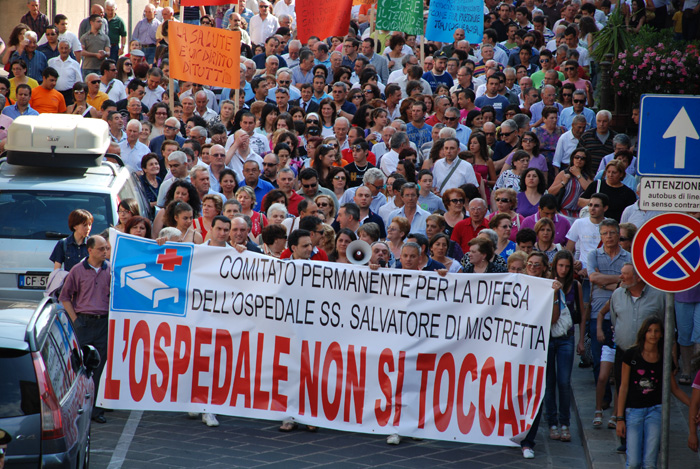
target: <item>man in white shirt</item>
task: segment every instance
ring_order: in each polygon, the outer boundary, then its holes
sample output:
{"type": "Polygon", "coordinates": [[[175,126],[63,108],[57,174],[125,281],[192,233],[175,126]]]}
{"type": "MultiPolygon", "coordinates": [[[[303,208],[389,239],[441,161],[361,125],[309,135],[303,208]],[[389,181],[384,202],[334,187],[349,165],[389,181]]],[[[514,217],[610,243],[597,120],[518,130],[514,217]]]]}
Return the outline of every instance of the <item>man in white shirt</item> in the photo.
{"type": "Polygon", "coordinates": [[[261,0],[258,5],[260,12],[251,18],[249,24],[249,30],[251,41],[255,44],[264,44],[266,40],[276,32],[279,27],[278,19],[270,13],[271,4],[266,0],[261,0]]]}
{"type": "Polygon", "coordinates": [[[55,89],[62,93],[66,100],[66,104],[69,105],[73,103],[72,88],[75,83],[82,81],[82,74],[78,62],[70,57],[71,47],[70,42],[66,39],[61,39],[58,44],[59,56],[48,60],[48,66],[54,68],[59,74],[55,89]]]}
{"type": "Polygon", "coordinates": [[[162,101],[162,95],[165,90],[160,85],[162,77],[162,71],[157,67],[152,67],[147,74],[147,84],[144,96],[141,101],[145,105],[150,109],[155,103],[162,101]]]}
{"type": "Polygon", "coordinates": [[[295,2],[292,0],[284,0],[282,1],[277,1],[274,7],[274,15],[278,18],[283,15],[287,15],[292,18],[292,28],[296,28],[296,23],[295,2]]]}
{"type": "Polygon", "coordinates": [[[441,196],[447,189],[459,187],[464,184],[471,184],[478,186],[477,178],[471,164],[467,162],[457,158],[460,146],[458,138],[448,138],[444,143],[443,148],[441,152],[444,157],[436,162],[433,168],[433,186],[441,196]]]}
{"type": "Polygon", "coordinates": [[[578,260],[574,264],[574,271],[584,278],[588,276],[587,267],[588,254],[597,248],[601,238],[599,230],[599,226],[602,220],[605,219],[604,213],[608,208],[609,200],[606,194],[595,194],[590,198],[589,205],[589,217],[580,218],[575,220],[568,232],[566,236],[567,240],[566,249],[575,254],[578,260]]]}
{"type": "Polygon", "coordinates": [[[125,165],[133,172],[141,172],[141,158],[150,152],[149,148],[138,140],[142,128],[141,123],[137,120],[133,119],[128,122],[126,129],[127,138],[119,144],[121,158],[125,165]]]}
{"type": "Polygon", "coordinates": [[[402,131],[394,133],[389,142],[390,144],[391,150],[382,156],[380,164],[380,168],[385,175],[387,176],[396,171],[396,169],[399,159],[399,153],[403,150],[410,147],[409,139],[407,133],[402,131]]]}
{"type": "MultiPolygon", "coordinates": [[[[270,147],[268,139],[264,135],[254,132],[255,126],[255,116],[249,112],[245,112],[241,117],[240,125],[242,130],[250,136],[249,144],[253,152],[260,156],[261,170],[262,172],[262,156],[270,152],[270,147]]],[[[228,153],[229,148],[233,145],[236,136],[239,132],[236,132],[228,138],[225,147],[228,153]]]]}
{"type": "Polygon", "coordinates": [[[125,86],[122,81],[117,79],[117,69],[116,62],[110,59],[107,59],[101,64],[100,69],[101,76],[100,81],[100,90],[108,95],[110,100],[114,101],[115,103],[127,97],[125,86]]]}
{"type": "Polygon", "coordinates": [[[557,142],[556,148],[552,163],[557,173],[560,169],[564,169],[570,165],[570,159],[571,153],[575,150],[579,143],[579,139],[584,132],[587,124],[586,118],[582,115],[576,115],[572,121],[571,130],[563,133],[557,142]]]}
{"type": "Polygon", "coordinates": [[[250,142],[250,137],[245,130],[240,129],[233,134],[234,139],[232,143],[226,151],[225,163],[227,167],[236,173],[238,181],[244,181],[243,170],[243,165],[248,161],[253,161],[257,162],[261,172],[263,168],[262,164],[264,160],[260,156],[251,149],[250,142]]]}
{"type": "Polygon", "coordinates": [[[208,102],[208,96],[202,89],[195,94],[195,109],[194,114],[198,115],[204,119],[208,123],[213,119],[214,119],[219,115],[207,106],[208,102]]]}

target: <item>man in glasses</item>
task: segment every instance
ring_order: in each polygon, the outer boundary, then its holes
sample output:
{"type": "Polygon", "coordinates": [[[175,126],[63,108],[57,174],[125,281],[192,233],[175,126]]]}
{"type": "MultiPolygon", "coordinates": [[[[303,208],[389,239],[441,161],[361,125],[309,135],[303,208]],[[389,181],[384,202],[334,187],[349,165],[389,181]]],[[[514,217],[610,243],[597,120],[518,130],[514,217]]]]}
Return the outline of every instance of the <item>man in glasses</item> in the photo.
{"type": "MultiPolygon", "coordinates": [[[[556,65],[555,62],[554,57],[551,51],[545,49],[540,53],[539,62],[540,70],[532,74],[531,78],[533,82],[533,86],[536,88],[541,88],[547,71],[553,70],[556,65]]],[[[559,72],[556,72],[560,81],[564,81],[565,77],[563,73],[559,72]]]]}
{"type": "Polygon", "coordinates": [[[435,98],[435,114],[426,119],[425,123],[431,126],[431,127],[438,123],[444,123],[444,118],[446,109],[450,106],[450,97],[442,95],[435,98]]]}
{"type": "Polygon", "coordinates": [[[58,30],[56,26],[52,25],[47,27],[46,31],[42,39],[46,41],[42,44],[37,43],[38,47],[37,50],[45,55],[46,59],[49,60],[59,55],[58,46],[58,30]]]}
{"type": "MultiPolygon", "coordinates": [[[[62,39],[68,41],[72,51],[70,55],[79,63],[82,49],[78,36],[72,32],[68,30],[68,18],[62,14],[57,14],[54,18],[54,25],[57,29],[57,35],[56,40],[59,44],[62,39]]],[[[42,46],[49,42],[49,38],[45,33],[38,42],[38,46],[42,46]]],[[[41,47],[40,50],[44,51],[41,47]]],[[[52,56],[57,57],[58,55],[52,56]]]]}
{"type": "Polygon", "coordinates": [[[596,127],[595,118],[595,113],[590,108],[585,107],[586,99],[586,92],[577,88],[573,93],[573,99],[572,97],[573,106],[564,109],[560,114],[558,125],[562,126],[568,130],[571,130],[574,117],[580,115],[584,117],[587,123],[585,131],[586,130],[596,127]]]}
{"type": "Polygon", "coordinates": [[[301,183],[301,189],[296,193],[304,197],[312,203],[317,195],[322,194],[329,196],[333,201],[336,211],[339,206],[337,197],[335,195],[331,190],[320,186],[318,174],[316,170],[312,168],[304,168],[299,174],[299,179],[301,183]]]}
{"type": "Polygon", "coordinates": [[[368,161],[369,150],[369,146],[366,140],[361,138],[353,140],[352,145],[350,148],[352,152],[353,162],[346,165],[344,167],[349,174],[349,179],[347,183],[348,187],[357,187],[363,184],[363,179],[366,172],[370,169],[376,167],[368,161]]]}
{"type": "MultiPolygon", "coordinates": [[[[276,100],[277,99],[276,94],[279,89],[282,88],[286,89],[288,97],[286,103],[292,100],[296,100],[301,98],[301,94],[298,88],[292,85],[292,74],[288,68],[279,68],[276,74],[276,82],[277,86],[269,89],[267,97],[268,101],[275,103],[280,107],[276,100]]],[[[284,109],[280,108],[280,113],[284,112],[288,112],[287,108],[284,109]]]]}
{"type": "Polygon", "coordinates": [[[481,230],[488,229],[488,224],[485,217],[487,213],[487,206],[485,201],[480,198],[475,198],[468,204],[469,217],[462,220],[456,224],[452,233],[451,239],[459,244],[464,252],[469,252],[469,242],[477,236],[481,230]]]}
{"type": "Polygon", "coordinates": [[[106,59],[100,66],[100,72],[102,75],[100,79],[100,91],[106,93],[110,99],[116,103],[117,102],[127,97],[125,85],[121,81],[117,79],[117,69],[116,62],[110,59],[106,59]]]}
{"type": "Polygon", "coordinates": [[[221,187],[219,181],[219,176],[221,171],[226,168],[225,163],[226,152],[223,146],[215,143],[210,149],[209,177],[211,189],[216,192],[221,192],[221,187]]]}
{"type": "Polygon", "coordinates": [[[88,88],[87,98],[86,100],[88,104],[92,106],[96,109],[100,109],[103,102],[109,99],[108,95],[100,90],[100,76],[95,73],[91,73],[86,76],[86,81],[88,88]]]}
{"type": "Polygon", "coordinates": [[[568,59],[564,65],[564,69],[566,80],[562,83],[573,83],[577,90],[581,90],[585,92],[588,104],[593,104],[593,91],[591,82],[580,77],[579,72],[579,61],[572,59],[568,59]]]}
{"type": "Polygon", "coordinates": [[[269,182],[274,188],[278,188],[277,177],[280,160],[274,153],[268,153],[263,159],[263,172],[261,178],[265,181],[269,182]]]}
{"type": "Polygon", "coordinates": [[[512,152],[519,142],[518,124],[513,119],[508,119],[501,124],[500,133],[500,140],[495,143],[493,158],[496,171],[498,172],[502,169],[508,155],[512,152]]]}
{"type": "MultiPolygon", "coordinates": [[[[149,146],[150,151],[157,154],[160,158],[162,156],[161,147],[164,141],[169,140],[177,142],[177,144],[181,146],[186,140],[180,135],[180,129],[181,125],[178,119],[174,117],[168,117],[164,124],[163,135],[154,138],[150,141],[149,146]]],[[[165,165],[161,164],[161,167],[165,165]]]]}
{"type": "Polygon", "coordinates": [[[469,138],[471,134],[471,129],[470,129],[464,125],[459,123],[460,115],[460,111],[455,107],[450,107],[445,111],[444,120],[446,127],[454,129],[456,133],[456,137],[462,145],[467,145],[469,138]]]}

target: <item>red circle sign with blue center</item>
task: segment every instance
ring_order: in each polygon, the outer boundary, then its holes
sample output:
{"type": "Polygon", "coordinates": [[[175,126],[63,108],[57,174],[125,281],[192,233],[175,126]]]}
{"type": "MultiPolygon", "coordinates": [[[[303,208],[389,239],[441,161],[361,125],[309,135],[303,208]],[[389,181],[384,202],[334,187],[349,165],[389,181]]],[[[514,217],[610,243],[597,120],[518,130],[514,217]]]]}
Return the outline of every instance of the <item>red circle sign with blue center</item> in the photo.
{"type": "Polygon", "coordinates": [[[649,220],[640,228],[634,239],[632,247],[632,255],[635,268],[642,279],[651,286],[666,292],[680,292],[692,288],[700,283],[700,221],[688,215],[677,213],[660,215],[649,220]]]}

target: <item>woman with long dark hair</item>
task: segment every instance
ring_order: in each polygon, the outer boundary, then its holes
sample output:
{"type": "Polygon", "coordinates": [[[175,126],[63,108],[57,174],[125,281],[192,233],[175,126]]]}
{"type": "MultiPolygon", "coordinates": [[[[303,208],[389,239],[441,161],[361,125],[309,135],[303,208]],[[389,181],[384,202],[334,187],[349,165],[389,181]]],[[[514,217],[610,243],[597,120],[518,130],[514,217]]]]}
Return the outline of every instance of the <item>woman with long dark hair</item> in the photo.
{"type": "Polygon", "coordinates": [[[593,180],[593,176],[591,165],[591,155],[583,148],[577,148],[572,153],[570,159],[571,165],[564,170],[559,172],[547,192],[556,196],[560,202],[562,214],[572,219],[578,218],[580,208],[578,204],[578,199],[588,187],[593,180]]]}
{"type": "MultiPolygon", "coordinates": [[[[625,415],[617,417],[617,435],[626,439],[626,452],[627,458],[626,467],[656,467],[661,437],[663,369],[663,353],[664,327],[662,319],[653,315],[644,321],[637,334],[636,344],[624,353],[618,399],[618,413],[625,415]]],[[[690,399],[678,386],[673,377],[670,381],[672,394],[686,405],[690,406],[690,399]]]]}

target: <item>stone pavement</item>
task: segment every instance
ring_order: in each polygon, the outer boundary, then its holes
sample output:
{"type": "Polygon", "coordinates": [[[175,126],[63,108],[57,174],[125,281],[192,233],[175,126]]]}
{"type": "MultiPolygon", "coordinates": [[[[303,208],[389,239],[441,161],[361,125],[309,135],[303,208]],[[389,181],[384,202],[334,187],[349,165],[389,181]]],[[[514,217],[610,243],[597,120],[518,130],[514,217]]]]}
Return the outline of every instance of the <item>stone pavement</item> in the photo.
{"type": "MultiPolygon", "coordinates": [[[[584,437],[584,445],[589,466],[593,469],[616,469],[625,467],[625,455],[615,453],[619,444],[615,430],[607,429],[607,422],[612,412],[611,408],[605,411],[602,429],[594,429],[592,425],[595,407],[595,390],[591,368],[583,369],[577,367],[578,357],[573,370],[571,382],[574,396],[572,405],[577,409],[584,437]]],[[[700,460],[697,455],[687,448],[688,428],[687,424],[688,408],[674,397],[672,397],[671,410],[669,465],[669,469],[700,469],[700,460]]],[[[683,391],[690,395],[691,390],[690,386],[680,386],[683,391]]]]}
{"type": "Polygon", "coordinates": [[[268,468],[376,468],[555,468],[582,469],[587,467],[576,415],[572,415],[572,443],[553,442],[545,438],[547,431],[546,427],[540,427],[536,449],[536,459],[524,460],[519,449],[484,445],[462,444],[441,441],[404,439],[399,447],[386,445],[385,436],[342,432],[323,429],[314,434],[301,429],[290,433],[278,432],[279,422],[219,416],[221,426],[209,429],[198,420],[189,419],[186,413],[171,413],[115,411],[107,414],[108,424],[93,424],[91,462],[93,468],[128,469],[261,467],[268,468]]]}

